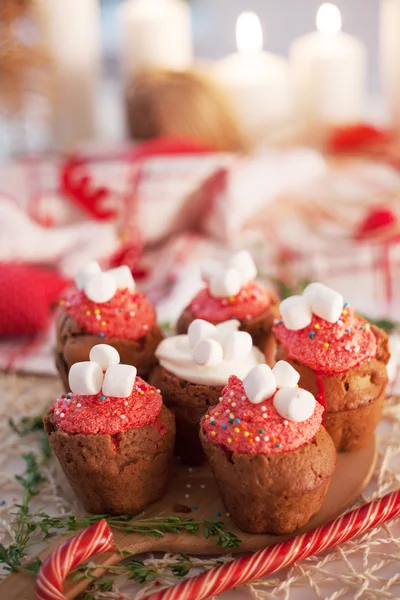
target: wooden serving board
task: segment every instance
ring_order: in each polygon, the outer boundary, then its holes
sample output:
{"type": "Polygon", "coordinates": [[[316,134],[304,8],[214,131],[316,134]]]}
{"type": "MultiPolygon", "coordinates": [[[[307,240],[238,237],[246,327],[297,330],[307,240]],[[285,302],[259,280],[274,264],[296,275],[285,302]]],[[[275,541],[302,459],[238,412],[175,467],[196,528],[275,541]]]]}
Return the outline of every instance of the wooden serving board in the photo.
{"type": "MultiPolygon", "coordinates": [[[[177,464],[176,470],[168,491],[162,500],[150,506],[146,512],[146,516],[156,515],[162,512],[166,515],[175,514],[192,517],[196,520],[203,520],[207,518],[219,518],[226,524],[225,529],[236,533],[242,540],[240,547],[229,551],[239,553],[258,550],[292,536],[281,536],[246,534],[239,530],[226,515],[226,511],[220,498],[210,469],[206,466],[192,469],[177,464]],[[191,512],[185,515],[174,510],[178,504],[190,507],[191,512]]],[[[337,517],[354,503],[371,479],[376,461],[376,442],[374,437],[361,451],[338,454],[338,466],[330,485],[327,496],[321,509],[301,531],[305,531],[319,526],[337,517]]],[[[161,538],[148,537],[140,534],[126,534],[120,531],[114,530],[115,539],[118,546],[123,549],[133,550],[138,553],[153,551],[184,553],[196,555],[215,555],[224,552],[216,545],[215,538],[205,538],[200,534],[191,534],[184,532],[177,534],[168,534],[161,538]]],[[[0,598],[6,600],[35,600],[34,581],[32,577],[22,574],[12,574],[0,587],[0,598]]],[[[66,597],[72,600],[88,586],[87,580],[77,583],[67,582],[65,589],[66,597]]],[[[96,564],[117,564],[121,559],[121,554],[114,553],[96,557],[96,564]]],[[[73,533],[58,538],[47,548],[38,555],[43,560],[63,541],[73,533]]]]}

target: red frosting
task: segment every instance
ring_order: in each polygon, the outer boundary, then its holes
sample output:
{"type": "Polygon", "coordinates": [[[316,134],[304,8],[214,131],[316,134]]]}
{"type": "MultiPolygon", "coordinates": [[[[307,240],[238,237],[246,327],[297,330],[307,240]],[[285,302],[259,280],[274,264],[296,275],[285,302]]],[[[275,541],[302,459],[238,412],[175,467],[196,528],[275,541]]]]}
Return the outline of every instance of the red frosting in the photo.
{"type": "Polygon", "coordinates": [[[61,302],[63,308],[79,325],[85,331],[103,338],[138,339],[146,335],[156,322],[156,316],[155,309],[144,295],[137,291],[131,292],[126,289],[119,289],[110,301],[103,303],[96,303],[89,300],[83,291],[73,288],[68,291],[65,297],[61,302]]]}
{"type": "Polygon", "coordinates": [[[108,397],[101,394],[84,396],[71,393],[60,397],[52,407],[54,421],[60,429],[70,434],[117,434],[132,428],[137,428],[146,425],[154,425],[161,410],[162,404],[162,398],[159,392],[140,378],[136,377],[134,386],[131,394],[128,398],[108,397]]]}
{"type": "Polygon", "coordinates": [[[336,323],[332,324],[314,315],[311,323],[308,327],[295,331],[287,329],[281,320],[274,324],[274,332],[277,338],[284,348],[289,359],[296,360],[309,367],[318,373],[329,374],[342,373],[366,360],[376,356],[377,348],[376,338],[369,324],[355,315],[353,310],[345,303],[341,317],[336,323]]]}
{"type": "Polygon", "coordinates": [[[271,304],[271,297],[267,290],[263,288],[255,282],[251,282],[242,288],[240,292],[235,296],[224,298],[219,298],[212,296],[208,288],[204,288],[195,296],[190,305],[190,309],[196,317],[214,323],[218,323],[235,318],[241,321],[248,320],[258,316],[268,308],[271,304]]]}
{"type": "Polygon", "coordinates": [[[260,454],[280,453],[292,451],[309,442],[314,438],[322,422],[323,407],[317,403],[313,415],[304,422],[295,422],[286,420],[279,415],[273,405],[273,396],[260,404],[252,404],[247,397],[241,380],[235,376],[231,376],[227,385],[224,389],[219,404],[211,408],[201,422],[209,440],[216,444],[224,446],[228,450],[236,453],[253,455],[260,454]]]}

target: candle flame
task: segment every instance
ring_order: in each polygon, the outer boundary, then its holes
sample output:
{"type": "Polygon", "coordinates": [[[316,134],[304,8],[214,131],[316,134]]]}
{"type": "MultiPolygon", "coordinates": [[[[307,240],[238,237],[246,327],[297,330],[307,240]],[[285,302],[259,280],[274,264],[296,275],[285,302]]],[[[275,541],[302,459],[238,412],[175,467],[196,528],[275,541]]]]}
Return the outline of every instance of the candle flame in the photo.
{"type": "Polygon", "coordinates": [[[323,3],[320,7],[317,13],[316,22],[317,30],[322,33],[327,35],[339,33],[341,29],[341,15],[339,10],[334,4],[328,3],[323,3]]]}
{"type": "Polygon", "coordinates": [[[258,52],[262,50],[263,46],[263,34],[260,21],[257,15],[253,12],[242,12],[238,18],[236,28],[236,37],[237,47],[239,52],[248,53],[258,52]]]}

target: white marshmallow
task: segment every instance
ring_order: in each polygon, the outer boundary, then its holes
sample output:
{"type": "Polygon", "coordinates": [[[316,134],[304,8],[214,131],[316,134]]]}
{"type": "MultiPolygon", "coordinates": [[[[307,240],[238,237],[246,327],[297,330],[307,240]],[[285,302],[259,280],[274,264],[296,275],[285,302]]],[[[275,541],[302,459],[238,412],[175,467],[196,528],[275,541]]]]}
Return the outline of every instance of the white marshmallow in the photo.
{"type": "Polygon", "coordinates": [[[296,295],[287,298],[280,303],[280,312],[284,323],[287,329],[292,330],[299,330],[304,328],[310,324],[312,320],[312,314],[311,309],[306,298],[300,295],[296,295]]]}
{"type": "Polygon", "coordinates": [[[218,334],[217,329],[214,325],[202,319],[196,319],[190,323],[188,330],[188,335],[190,346],[193,348],[199,340],[208,338],[212,339],[216,338],[218,334]]]}
{"type": "Polygon", "coordinates": [[[215,297],[226,297],[233,296],[239,293],[244,283],[243,277],[237,269],[229,268],[227,269],[222,269],[214,273],[211,277],[209,284],[211,295],[215,297]]]}
{"type": "Polygon", "coordinates": [[[275,365],[272,370],[276,380],[276,384],[277,388],[291,387],[292,388],[296,387],[300,378],[300,374],[286,361],[280,360],[275,365]]]}
{"type": "Polygon", "coordinates": [[[75,282],[78,289],[83,289],[86,283],[95,275],[101,272],[101,269],[98,263],[94,261],[91,261],[79,268],[75,275],[75,282]]]}
{"type": "Polygon", "coordinates": [[[120,356],[117,350],[113,347],[107,344],[99,344],[91,348],[89,355],[90,362],[91,361],[99,364],[103,371],[106,371],[108,367],[114,364],[119,364],[120,360],[120,356]]]}
{"type": "Polygon", "coordinates": [[[201,274],[202,279],[207,283],[209,282],[212,276],[216,271],[220,270],[221,266],[219,262],[213,259],[205,259],[201,264],[200,268],[201,274]]]}
{"type": "Polygon", "coordinates": [[[275,408],[279,415],[285,419],[297,422],[301,422],[310,418],[314,412],[316,403],[314,396],[309,392],[300,388],[291,388],[293,387],[279,389],[274,397],[273,402],[275,408]]]}
{"type": "Polygon", "coordinates": [[[130,270],[128,266],[122,264],[122,266],[108,270],[106,273],[112,275],[116,283],[118,289],[127,289],[131,291],[135,291],[135,282],[130,270]]]}
{"type": "Polygon", "coordinates": [[[257,268],[250,252],[246,250],[242,250],[233,254],[227,262],[227,266],[238,270],[241,274],[244,281],[245,282],[253,280],[257,275],[257,268]]]}
{"type": "Polygon", "coordinates": [[[317,290],[324,289],[329,289],[324,284],[317,282],[313,282],[306,286],[303,291],[303,297],[305,297],[311,306],[311,304],[317,290]]]}
{"type": "Polygon", "coordinates": [[[103,395],[113,397],[125,398],[131,395],[135,381],[137,370],[134,366],[122,364],[114,364],[109,366],[105,374],[102,389],[103,395]]]}
{"type": "Polygon", "coordinates": [[[98,273],[91,278],[84,286],[84,291],[87,297],[92,301],[98,303],[104,303],[111,299],[114,295],[117,289],[117,285],[113,276],[107,273],[98,273]]]}
{"type": "Polygon", "coordinates": [[[216,325],[217,335],[221,337],[222,338],[229,333],[234,332],[239,330],[240,326],[240,322],[236,319],[231,319],[227,321],[225,321],[216,325]]]}
{"type": "Polygon", "coordinates": [[[242,331],[233,331],[224,336],[222,344],[224,352],[224,359],[228,361],[239,360],[243,360],[248,357],[252,349],[253,344],[252,342],[252,338],[249,333],[242,331]]]}
{"type": "Polygon", "coordinates": [[[223,349],[221,345],[218,341],[210,339],[200,339],[196,344],[193,349],[192,355],[195,362],[202,366],[215,366],[221,363],[223,359],[223,349]]]}
{"type": "Polygon", "coordinates": [[[327,287],[323,288],[318,288],[315,293],[312,299],[311,308],[314,314],[330,323],[335,323],[340,318],[343,308],[343,298],[341,294],[327,287]]]}
{"type": "Polygon", "coordinates": [[[85,361],[83,362],[79,362],[72,365],[69,372],[69,385],[71,390],[74,394],[85,395],[94,395],[100,393],[104,378],[101,366],[97,362],[85,361]]]}
{"type": "Polygon", "coordinates": [[[243,380],[243,385],[247,396],[250,402],[257,405],[273,395],[276,390],[276,381],[271,369],[268,365],[261,364],[252,369],[243,380]]]}

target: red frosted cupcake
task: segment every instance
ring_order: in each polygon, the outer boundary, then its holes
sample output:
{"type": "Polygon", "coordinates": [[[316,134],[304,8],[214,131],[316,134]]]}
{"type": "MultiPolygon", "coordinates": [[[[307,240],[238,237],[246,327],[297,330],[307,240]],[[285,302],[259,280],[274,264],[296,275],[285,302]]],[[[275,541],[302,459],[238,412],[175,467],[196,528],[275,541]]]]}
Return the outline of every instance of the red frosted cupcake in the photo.
{"type": "Polygon", "coordinates": [[[322,425],[323,408],[308,391],[296,387],[299,376],[289,364],[281,360],[272,370],[266,365],[258,365],[242,381],[233,375],[223,391],[221,403],[211,408],[201,422],[201,441],[224,502],[236,525],[246,532],[282,534],[289,533],[306,524],[320,508],[336,465],[336,453],[332,440],[322,425]]]}
{"type": "Polygon", "coordinates": [[[103,273],[97,263],[90,263],[81,269],[76,276],[76,286],[68,291],[61,302],[61,308],[56,327],[57,340],[56,345],[56,364],[66,390],[69,391],[68,380],[68,372],[73,364],[87,359],[91,348],[101,341],[114,347],[119,353],[124,364],[134,365],[141,377],[146,377],[156,364],[155,351],[163,336],[157,323],[155,309],[144,295],[135,288],[135,283],[128,267],[124,266],[103,273]]]}
{"type": "Polygon", "coordinates": [[[196,319],[202,319],[215,325],[231,319],[237,319],[240,323],[241,330],[248,332],[252,337],[254,345],[261,349],[265,354],[268,363],[271,356],[271,335],[273,322],[278,313],[278,301],[275,295],[265,289],[253,280],[257,274],[257,269],[249,252],[243,250],[235,254],[223,265],[212,262],[204,265],[203,275],[206,285],[193,299],[189,305],[185,308],[177,323],[177,331],[180,335],[186,333],[191,322],[196,319]]]}
{"type": "Polygon", "coordinates": [[[274,332],[278,343],[277,358],[289,361],[300,374],[300,385],[314,394],[326,408],[325,425],[339,451],[351,451],[362,447],[373,433],[381,417],[387,382],[386,365],[389,359],[387,334],[356,315],[340,294],[321,284],[309,284],[302,296],[292,296],[281,303],[282,318],[274,326],[274,332]]]}
{"type": "Polygon", "coordinates": [[[93,348],[90,354],[91,360],[74,364],[70,370],[69,381],[72,392],[59,398],[44,416],[45,429],[50,443],[72,488],[88,512],[99,514],[135,514],[141,511],[149,504],[162,496],[171,477],[175,431],[174,417],[163,404],[160,392],[136,376],[136,370],[133,366],[120,364],[118,354],[113,347],[101,344],[93,348]]]}

